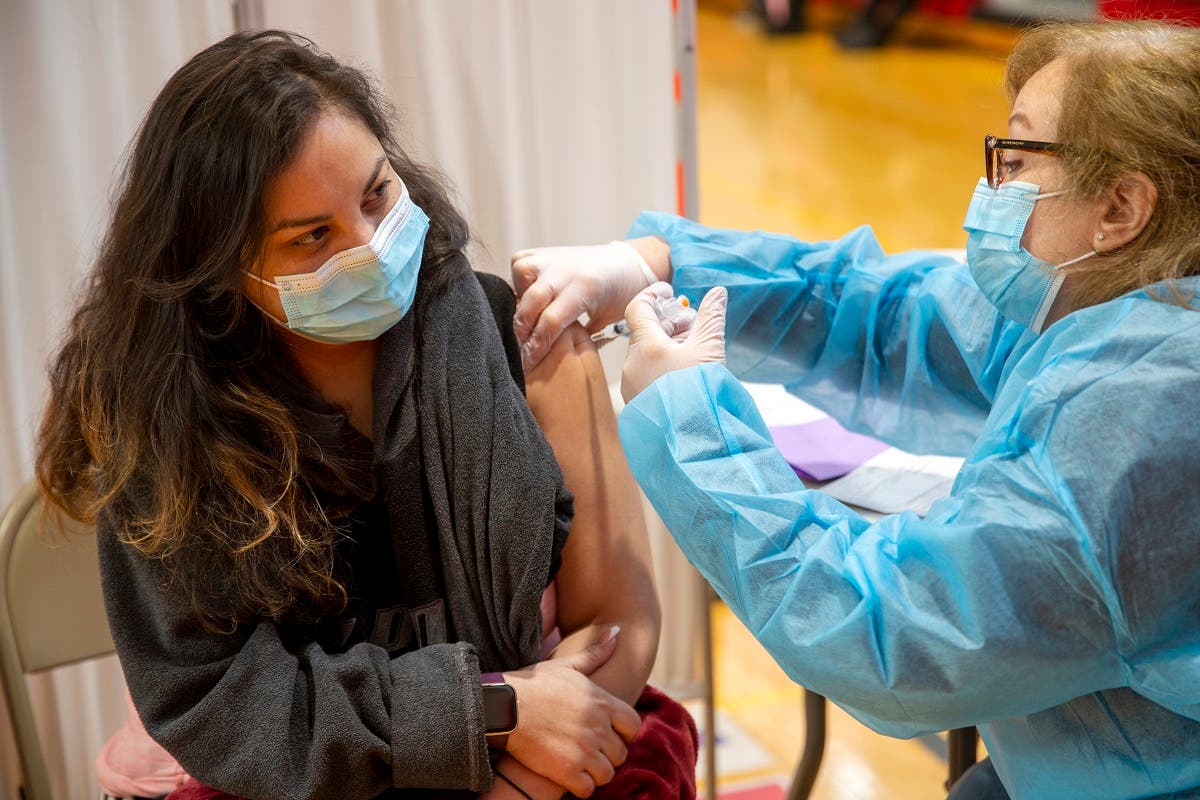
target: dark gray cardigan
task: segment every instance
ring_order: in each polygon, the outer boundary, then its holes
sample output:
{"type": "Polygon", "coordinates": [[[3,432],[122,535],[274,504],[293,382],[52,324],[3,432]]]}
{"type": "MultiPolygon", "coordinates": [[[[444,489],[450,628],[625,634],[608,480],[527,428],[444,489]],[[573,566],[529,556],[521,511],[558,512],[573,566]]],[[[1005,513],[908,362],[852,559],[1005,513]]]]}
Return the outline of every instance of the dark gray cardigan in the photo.
{"type": "Polygon", "coordinates": [[[375,373],[375,474],[385,498],[395,553],[403,555],[408,537],[430,535],[408,520],[414,480],[425,481],[437,551],[452,642],[430,645],[393,657],[382,647],[364,641],[332,654],[313,641],[297,643],[285,624],[263,618],[223,636],[200,626],[185,599],[173,590],[163,565],[117,540],[122,520],[103,514],[99,528],[100,557],[108,616],[128,686],[147,730],[200,782],[251,800],[286,798],[366,800],[395,787],[484,791],[492,780],[482,725],[480,672],[521,667],[537,659],[541,640],[539,603],[567,535],[572,508],[559,468],[514,379],[520,369],[511,335],[512,294],[500,280],[482,275],[477,283],[463,266],[463,277],[431,305],[423,332],[418,387],[408,381],[413,344],[411,314],[382,338],[375,373]],[[410,452],[419,445],[423,467],[414,470],[410,452]]]}

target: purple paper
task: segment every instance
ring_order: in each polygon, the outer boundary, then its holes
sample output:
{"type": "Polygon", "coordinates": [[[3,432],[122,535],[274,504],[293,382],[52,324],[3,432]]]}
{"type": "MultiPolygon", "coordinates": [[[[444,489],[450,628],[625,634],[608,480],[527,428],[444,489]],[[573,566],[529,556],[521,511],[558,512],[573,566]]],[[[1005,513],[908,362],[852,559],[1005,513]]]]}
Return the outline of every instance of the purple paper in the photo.
{"type": "Polygon", "coordinates": [[[815,481],[826,481],[847,474],[871,458],[887,449],[888,445],[876,439],[847,431],[830,416],[822,419],[799,425],[770,426],[769,430],[777,447],[800,478],[815,481]]]}

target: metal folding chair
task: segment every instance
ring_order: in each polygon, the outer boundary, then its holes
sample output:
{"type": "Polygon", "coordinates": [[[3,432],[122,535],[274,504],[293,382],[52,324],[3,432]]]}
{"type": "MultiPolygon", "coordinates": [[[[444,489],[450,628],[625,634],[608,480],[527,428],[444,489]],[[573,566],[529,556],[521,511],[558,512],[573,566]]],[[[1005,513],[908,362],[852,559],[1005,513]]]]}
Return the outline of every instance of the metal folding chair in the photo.
{"type": "MultiPolygon", "coordinates": [[[[826,698],[806,689],[805,694],[805,742],[801,757],[789,789],[787,800],[807,800],[811,794],[823,757],[826,735],[826,698]]],[[[977,760],[978,733],[975,727],[953,729],[947,733],[948,753],[948,778],[943,787],[948,791],[977,760]]]]}
{"type": "Polygon", "coordinates": [[[69,522],[63,530],[41,530],[41,496],[35,483],[29,483],[18,494],[0,520],[0,679],[12,720],[23,779],[21,795],[25,800],[52,800],[49,780],[25,676],[110,654],[114,651],[102,599],[95,534],[91,527],[69,522]]]}

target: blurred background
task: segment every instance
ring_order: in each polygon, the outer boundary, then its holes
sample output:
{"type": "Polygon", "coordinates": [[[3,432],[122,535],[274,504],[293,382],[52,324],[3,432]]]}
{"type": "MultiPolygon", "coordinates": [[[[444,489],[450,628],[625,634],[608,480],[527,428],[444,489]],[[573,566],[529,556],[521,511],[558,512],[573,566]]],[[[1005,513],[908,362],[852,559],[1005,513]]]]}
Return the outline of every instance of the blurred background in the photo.
{"type": "MultiPolygon", "coordinates": [[[[508,253],[526,246],[605,242],[620,236],[644,207],[687,213],[710,225],[781,232],[821,240],[869,223],[887,250],[964,247],[961,222],[973,186],[982,173],[982,137],[1006,132],[1007,101],[1001,85],[1004,57],[1022,28],[1049,18],[1081,19],[1136,14],[1200,20],[1198,3],[1157,0],[893,0],[889,2],[741,0],[0,0],[0,507],[31,477],[33,437],[45,392],[44,366],[67,318],[107,217],[107,201],[123,150],[159,86],[192,54],[241,27],[282,27],[305,33],[326,49],[374,72],[401,113],[407,147],[445,170],[474,231],[474,266],[507,276],[508,253]]],[[[686,698],[704,695],[704,634],[712,627],[717,705],[718,789],[723,800],[773,800],[784,797],[806,735],[802,696],[728,612],[709,598],[664,531],[652,534],[667,624],[654,681],[686,698]]],[[[112,657],[31,680],[59,798],[95,798],[90,761],[122,718],[120,671],[112,657]]],[[[943,797],[947,748],[942,736],[903,742],[881,738],[832,708],[824,759],[812,797],[846,800],[943,797]]],[[[18,798],[19,772],[0,709],[0,797],[18,798]]],[[[619,344],[606,347],[605,362],[615,380],[622,353],[619,344]]]]}

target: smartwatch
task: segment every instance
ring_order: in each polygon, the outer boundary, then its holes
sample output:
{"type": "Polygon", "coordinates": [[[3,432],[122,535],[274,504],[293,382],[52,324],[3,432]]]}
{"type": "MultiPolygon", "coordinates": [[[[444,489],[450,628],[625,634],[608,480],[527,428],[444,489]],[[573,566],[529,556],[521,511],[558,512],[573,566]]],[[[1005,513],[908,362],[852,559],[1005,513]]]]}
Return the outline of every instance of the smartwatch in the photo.
{"type": "Polygon", "coordinates": [[[505,683],[502,673],[497,672],[481,674],[484,725],[489,749],[503,750],[507,743],[508,735],[516,729],[518,721],[517,702],[515,690],[505,683]]]}

